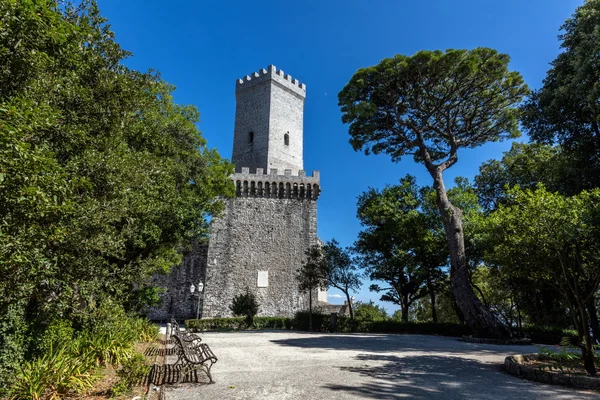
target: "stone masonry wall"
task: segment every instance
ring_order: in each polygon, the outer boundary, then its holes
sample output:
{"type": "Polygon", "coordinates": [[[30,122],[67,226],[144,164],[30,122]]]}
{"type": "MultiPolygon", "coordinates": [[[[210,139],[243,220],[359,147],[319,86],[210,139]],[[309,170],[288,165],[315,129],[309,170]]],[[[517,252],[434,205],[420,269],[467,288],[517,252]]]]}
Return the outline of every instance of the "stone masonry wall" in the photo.
{"type": "Polygon", "coordinates": [[[272,65],[266,68],[238,80],[236,87],[236,110],[232,161],[236,166],[236,172],[240,172],[242,167],[248,167],[253,174],[257,168],[261,168],[265,171],[275,168],[280,170],[291,169],[294,175],[303,169],[303,123],[304,103],[306,95],[306,86],[272,65]],[[250,140],[250,132],[253,132],[253,140],[250,140]],[[288,135],[288,143],[285,142],[285,135],[288,135]]]}
{"type": "Polygon", "coordinates": [[[206,272],[208,245],[195,243],[192,248],[191,252],[185,255],[182,264],[173,268],[170,274],[166,275],[155,275],[153,278],[154,285],[167,290],[161,295],[162,301],[158,307],[150,309],[147,316],[152,320],[159,321],[169,321],[172,317],[180,320],[184,319],[195,318],[198,298],[190,294],[190,287],[192,283],[197,286],[199,282],[204,281],[206,272]]]}
{"type": "Polygon", "coordinates": [[[312,245],[317,243],[316,206],[319,190],[318,172],[312,177],[281,175],[250,174],[244,169],[245,173],[232,176],[238,189],[238,197],[227,200],[226,210],[222,216],[212,221],[208,258],[209,262],[205,285],[202,317],[231,317],[230,307],[234,296],[245,292],[246,288],[255,294],[260,305],[259,316],[292,316],[295,312],[308,307],[308,296],[298,292],[297,271],[305,260],[305,252],[312,245]],[[258,271],[268,271],[268,287],[258,287],[258,271]],[[270,182],[273,189],[266,190],[266,184],[270,182]]]}

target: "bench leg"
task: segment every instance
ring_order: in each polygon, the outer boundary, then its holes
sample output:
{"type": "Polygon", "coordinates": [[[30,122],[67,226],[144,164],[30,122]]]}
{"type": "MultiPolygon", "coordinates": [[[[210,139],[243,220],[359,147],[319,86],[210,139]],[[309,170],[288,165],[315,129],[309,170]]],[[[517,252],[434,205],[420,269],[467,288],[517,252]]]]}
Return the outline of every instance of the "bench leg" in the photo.
{"type": "Polygon", "coordinates": [[[211,371],[210,371],[213,364],[212,362],[208,365],[203,365],[206,373],[209,379],[209,383],[211,384],[215,383],[213,380],[211,373],[211,371]]]}

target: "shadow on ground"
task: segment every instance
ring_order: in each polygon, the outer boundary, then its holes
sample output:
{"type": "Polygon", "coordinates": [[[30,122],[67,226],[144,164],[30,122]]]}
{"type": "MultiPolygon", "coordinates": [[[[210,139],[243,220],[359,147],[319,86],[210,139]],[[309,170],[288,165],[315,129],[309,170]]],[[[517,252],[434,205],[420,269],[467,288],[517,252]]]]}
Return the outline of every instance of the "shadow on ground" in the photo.
{"type": "Polygon", "coordinates": [[[535,384],[502,374],[499,366],[458,357],[444,356],[409,356],[405,357],[392,355],[360,354],[355,358],[365,366],[338,367],[342,370],[349,371],[371,379],[365,384],[328,384],[323,387],[334,391],[372,399],[463,399],[469,392],[469,397],[483,400],[502,399],[522,399],[537,398],[547,389],[549,399],[590,399],[597,398],[598,394],[587,392],[578,392],[572,389],[559,389],[539,384],[535,384]]]}
{"type": "Polygon", "coordinates": [[[534,346],[500,345],[469,343],[461,342],[458,338],[420,335],[382,334],[363,334],[357,335],[349,334],[341,335],[337,334],[313,336],[309,334],[305,337],[274,340],[270,341],[279,345],[306,348],[316,348],[334,350],[347,350],[379,353],[416,351],[421,352],[444,353],[458,353],[463,354],[476,351],[478,355],[503,355],[515,353],[533,352],[538,348],[534,346]]]}

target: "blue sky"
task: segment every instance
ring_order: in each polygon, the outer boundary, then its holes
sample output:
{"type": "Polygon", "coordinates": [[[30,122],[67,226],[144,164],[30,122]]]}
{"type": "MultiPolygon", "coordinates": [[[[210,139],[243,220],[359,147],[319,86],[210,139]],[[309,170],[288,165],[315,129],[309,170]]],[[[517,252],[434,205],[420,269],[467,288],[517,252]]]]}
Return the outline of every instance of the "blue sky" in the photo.
{"type": "MultiPolygon", "coordinates": [[[[409,158],[394,164],[386,155],[370,156],[354,152],[349,144],[347,127],[342,124],[336,96],[357,69],[376,64],[382,59],[398,54],[410,55],[417,51],[456,48],[492,47],[511,56],[511,69],[519,71],[531,88],[539,88],[551,61],[559,52],[558,29],[584,0],[373,0],[217,1],[98,0],[102,14],[108,18],[119,43],[133,54],[126,65],[139,70],[159,70],[165,80],[176,86],[175,99],[178,103],[196,105],[201,114],[200,128],[210,147],[216,147],[224,158],[231,158],[235,104],[234,92],[236,79],[273,64],[307,85],[304,127],[304,163],[306,171],[320,170],[323,191],[318,204],[318,232],[323,241],[335,238],[344,245],[351,245],[361,227],[355,217],[357,196],[370,186],[378,188],[395,183],[407,173],[415,175],[420,185],[431,185],[431,179],[423,166],[409,158]]],[[[492,158],[498,158],[511,147],[508,141],[459,152],[459,163],[446,172],[445,179],[449,185],[455,176],[475,177],[481,163],[492,158]]],[[[369,293],[367,283],[356,296],[358,300],[378,300],[378,294],[369,293]]],[[[391,312],[398,307],[387,304],[386,308],[391,312]]],[[[341,301],[332,296],[333,303],[341,301]]]]}

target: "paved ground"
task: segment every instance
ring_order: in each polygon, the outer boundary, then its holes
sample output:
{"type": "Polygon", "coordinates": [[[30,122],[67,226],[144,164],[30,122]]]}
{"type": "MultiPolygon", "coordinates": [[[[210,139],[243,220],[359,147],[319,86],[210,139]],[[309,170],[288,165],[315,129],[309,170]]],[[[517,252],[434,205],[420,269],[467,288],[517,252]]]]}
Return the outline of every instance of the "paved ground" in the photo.
{"type": "Polygon", "coordinates": [[[533,346],[506,346],[463,343],[454,338],[413,335],[362,334],[331,334],[288,332],[260,332],[207,333],[202,335],[204,342],[209,344],[220,360],[213,366],[213,376],[216,383],[211,385],[184,385],[166,387],[166,399],[201,399],[224,400],[231,399],[316,399],[320,400],[337,399],[528,399],[560,400],[565,399],[600,399],[600,394],[546,385],[523,380],[500,372],[500,366],[507,355],[533,352],[538,349],[533,346]]]}

